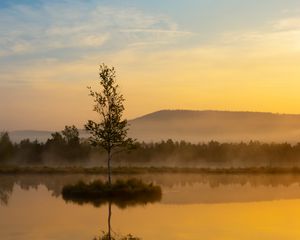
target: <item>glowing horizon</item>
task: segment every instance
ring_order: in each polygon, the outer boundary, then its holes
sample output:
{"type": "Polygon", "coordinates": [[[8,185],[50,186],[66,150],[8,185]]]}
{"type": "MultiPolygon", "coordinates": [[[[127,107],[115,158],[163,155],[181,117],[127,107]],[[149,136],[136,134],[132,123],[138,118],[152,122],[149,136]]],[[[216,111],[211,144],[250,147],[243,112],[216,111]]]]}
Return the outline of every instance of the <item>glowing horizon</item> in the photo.
{"type": "Polygon", "coordinates": [[[98,77],[98,65],[103,62],[110,66],[115,66],[121,90],[125,98],[126,118],[130,119],[162,109],[221,110],[266,112],[296,114],[300,113],[300,96],[297,91],[300,87],[300,2],[290,0],[283,2],[279,0],[252,3],[248,1],[239,2],[234,0],[213,2],[207,0],[182,2],[167,0],[163,2],[159,1],[80,1],[5,1],[0,2],[0,64],[0,130],[31,129],[57,130],[71,124],[82,127],[86,120],[93,117],[92,101],[85,86],[94,86],[98,77]]]}

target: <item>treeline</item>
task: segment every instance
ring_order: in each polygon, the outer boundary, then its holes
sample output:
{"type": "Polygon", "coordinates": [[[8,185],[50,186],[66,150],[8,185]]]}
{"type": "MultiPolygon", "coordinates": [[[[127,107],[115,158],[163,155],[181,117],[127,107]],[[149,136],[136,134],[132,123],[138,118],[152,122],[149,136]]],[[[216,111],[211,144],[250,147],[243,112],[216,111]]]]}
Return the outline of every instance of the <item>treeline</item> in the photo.
{"type": "Polygon", "coordinates": [[[220,143],[215,141],[211,141],[207,143],[201,143],[195,144],[183,141],[178,142],[170,140],[154,143],[139,143],[136,150],[123,155],[117,159],[119,160],[126,159],[136,159],[141,162],[148,163],[156,163],[160,165],[172,166],[223,167],[300,167],[300,143],[293,145],[286,143],[263,143],[256,141],[233,143],[220,143]]]}
{"type": "MultiPolygon", "coordinates": [[[[113,160],[113,165],[118,166],[152,166],[219,167],[300,167],[300,143],[294,145],[287,143],[262,143],[255,141],[236,143],[221,143],[214,141],[206,143],[193,144],[183,141],[176,141],[168,140],[155,143],[137,143],[131,151],[126,151],[115,153],[113,160]]],[[[54,165],[105,166],[106,162],[106,155],[104,150],[93,147],[89,144],[88,139],[80,139],[78,129],[74,126],[66,126],[63,131],[53,133],[49,139],[44,143],[25,139],[18,143],[12,143],[8,133],[0,133],[0,165],[54,165]]]]}
{"type": "Polygon", "coordinates": [[[43,165],[48,163],[59,164],[72,164],[88,160],[91,149],[89,145],[86,141],[81,141],[79,137],[79,133],[78,129],[74,126],[66,126],[64,130],[60,132],[52,133],[50,138],[44,143],[27,139],[22,140],[18,143],[12,143],[7,132],[1,133],[0,136],[0,165],[18,164],[19,165],[43,165]]]}

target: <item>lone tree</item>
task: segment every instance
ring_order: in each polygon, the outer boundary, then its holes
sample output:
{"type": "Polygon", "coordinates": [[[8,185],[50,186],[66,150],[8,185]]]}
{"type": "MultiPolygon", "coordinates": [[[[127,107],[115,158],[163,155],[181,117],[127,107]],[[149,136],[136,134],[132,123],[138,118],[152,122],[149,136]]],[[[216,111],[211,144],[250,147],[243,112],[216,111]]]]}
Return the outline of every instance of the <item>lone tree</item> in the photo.
{"type": "Polygon", "coordinates": [[[122,119],[123,112],[125,108],[123,104],[124,100],[123,95],[118,90],[119,87],[116,82],[116,73],[114,67],[110,68],[104,64],[102,64],[99,69],[100,87],[100,91],[93,91],[89,86],[90,94],[88,94],[94,98],[94,106],[93,111],[98,112],[101,121],[97,122],[90,120],[85,125],[85,129],[91,134],[90,141],[93,146],[99,146],[105,149],[107,153],[108,181],[111,185],[111,165],[112,153],[119,149],[133,145],[134,139],[127,137],[128,127],[127,119],[122,119]]]}

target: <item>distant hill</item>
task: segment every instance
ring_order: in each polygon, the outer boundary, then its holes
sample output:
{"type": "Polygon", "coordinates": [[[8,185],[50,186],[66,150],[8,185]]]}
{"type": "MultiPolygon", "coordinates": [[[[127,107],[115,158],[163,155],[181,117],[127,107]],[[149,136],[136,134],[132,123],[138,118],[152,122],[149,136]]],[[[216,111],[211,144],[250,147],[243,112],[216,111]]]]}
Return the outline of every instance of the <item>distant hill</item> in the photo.
{"type": "Polygon", "coordinates": [[[255,140],[267,142],[282,142],[286,141],[291,142],[300,142],[300,115],[264,113],[258,112],[242,112],[220,111],[212,111],[168,110],[162,110],[135,119],[130,121],[131,127],[131,135],[141,140],[148,141],[156,141],[164,139],[185,140],[193,142],[200,142],[214,140],[222,142],[233,142],[255,140]]]}
{"type": "MultiPolygon", "coordinates": [[[[130,125],[129,135],[141,141],[157,141],[170,139],[179,140],[184,140],[194,142],[204,142],[212,140],[223,142],[234,142],[256,140],[267,142],[300,142],[300,115],[264,113],[258,112],[246,112],[214,111],[210,110],[204,111],[178,110],[163,110],[148,114],[138,118],[129,121],[130,125]]],[[[48,131],[11,131],[10,135],[13,141],[18,141],[27,137],[32,140],[37,139],[44,142],[52,133],[48,131]]],[[[86,137],[87,135],[82,129],[80,137],[86,137]]]]}
{"type": "Polygon", "coordinates": [[[28,130],[23,130],[19,131],[10,131],[9,134],[10,137],[13,142],[19,142],[24,139],[37,140],[41,142],[45,142],[48,138],[50,138],[52,132],[48,131],[44,131],[28,130]]]}
{"type": "MultiPolygon", "coordinates": [[[[50,135],[54,132],[49,131],[45,131],[27,130],[23,130],[19,131],[10,131],[9,134],[10,137],[13,142],[19,142],[24,139],[29,139],[32,141],[37,140],[40,142],[45,142],[52,136],[50,135]]],[[[83,130],[79,130],[80,136],[81,137],[87,137],[87,133],[83,130]]]]}

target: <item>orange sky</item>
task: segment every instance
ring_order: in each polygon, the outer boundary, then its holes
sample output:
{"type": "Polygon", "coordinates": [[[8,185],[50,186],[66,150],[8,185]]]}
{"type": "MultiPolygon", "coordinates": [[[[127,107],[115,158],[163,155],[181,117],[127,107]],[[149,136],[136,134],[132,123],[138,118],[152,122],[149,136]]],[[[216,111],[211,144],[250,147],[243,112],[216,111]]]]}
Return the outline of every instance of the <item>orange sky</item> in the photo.
{"type": "Polygon", "coordinates": [[[211,5],[206,1],[194,4],[203,7],[198,15],[194,15],[193,4],[188,4],[182,11],[187,14],[180,18],[177,13],[182,6],[176,0],[173,8],[168,10],[167,6],[154,4],[149,7],[145,2],[132,6],[114,4],[103,6],[94,1],[85,4],[79,1],[65,11],[69,3],[55,1],[51,3],[44,2],[40,5],[28,4],[13,4],[0,7],[0,27],[6,34],[0,37],[1,48],[0,53],[0,109],[1,113],[0,130],[27,129],[41,129],[58,130],[69,124],[74,124],[81,128],[88,118],[93,117],[91,100],[88,96],[87,86],[94,86],[98,77],[98,65],[103,62],[116,68],[121,89],[126,99],[126,117],[130,119],[159,109],[199,109],[261,111],[287,113],[300,113],[300,67],[300,10],[300,6],[293,1],[287,1],[284,7],[280,1],[274,1],[272,9],[265,3],[255,5],[240,6],[230,1],[228,7],[223,0],[220,7],[211,5]],[[235,7],[241,12],[227,12],[235,7]],[[251,20],[247,14],[257,17],[251,20]],[[190,10],[193,18],[187,15],[190,10]],[[219,19],[213,18],[218,13],[219,19]],[[207,26],[202,22],[207,19],[207,26]]]}

